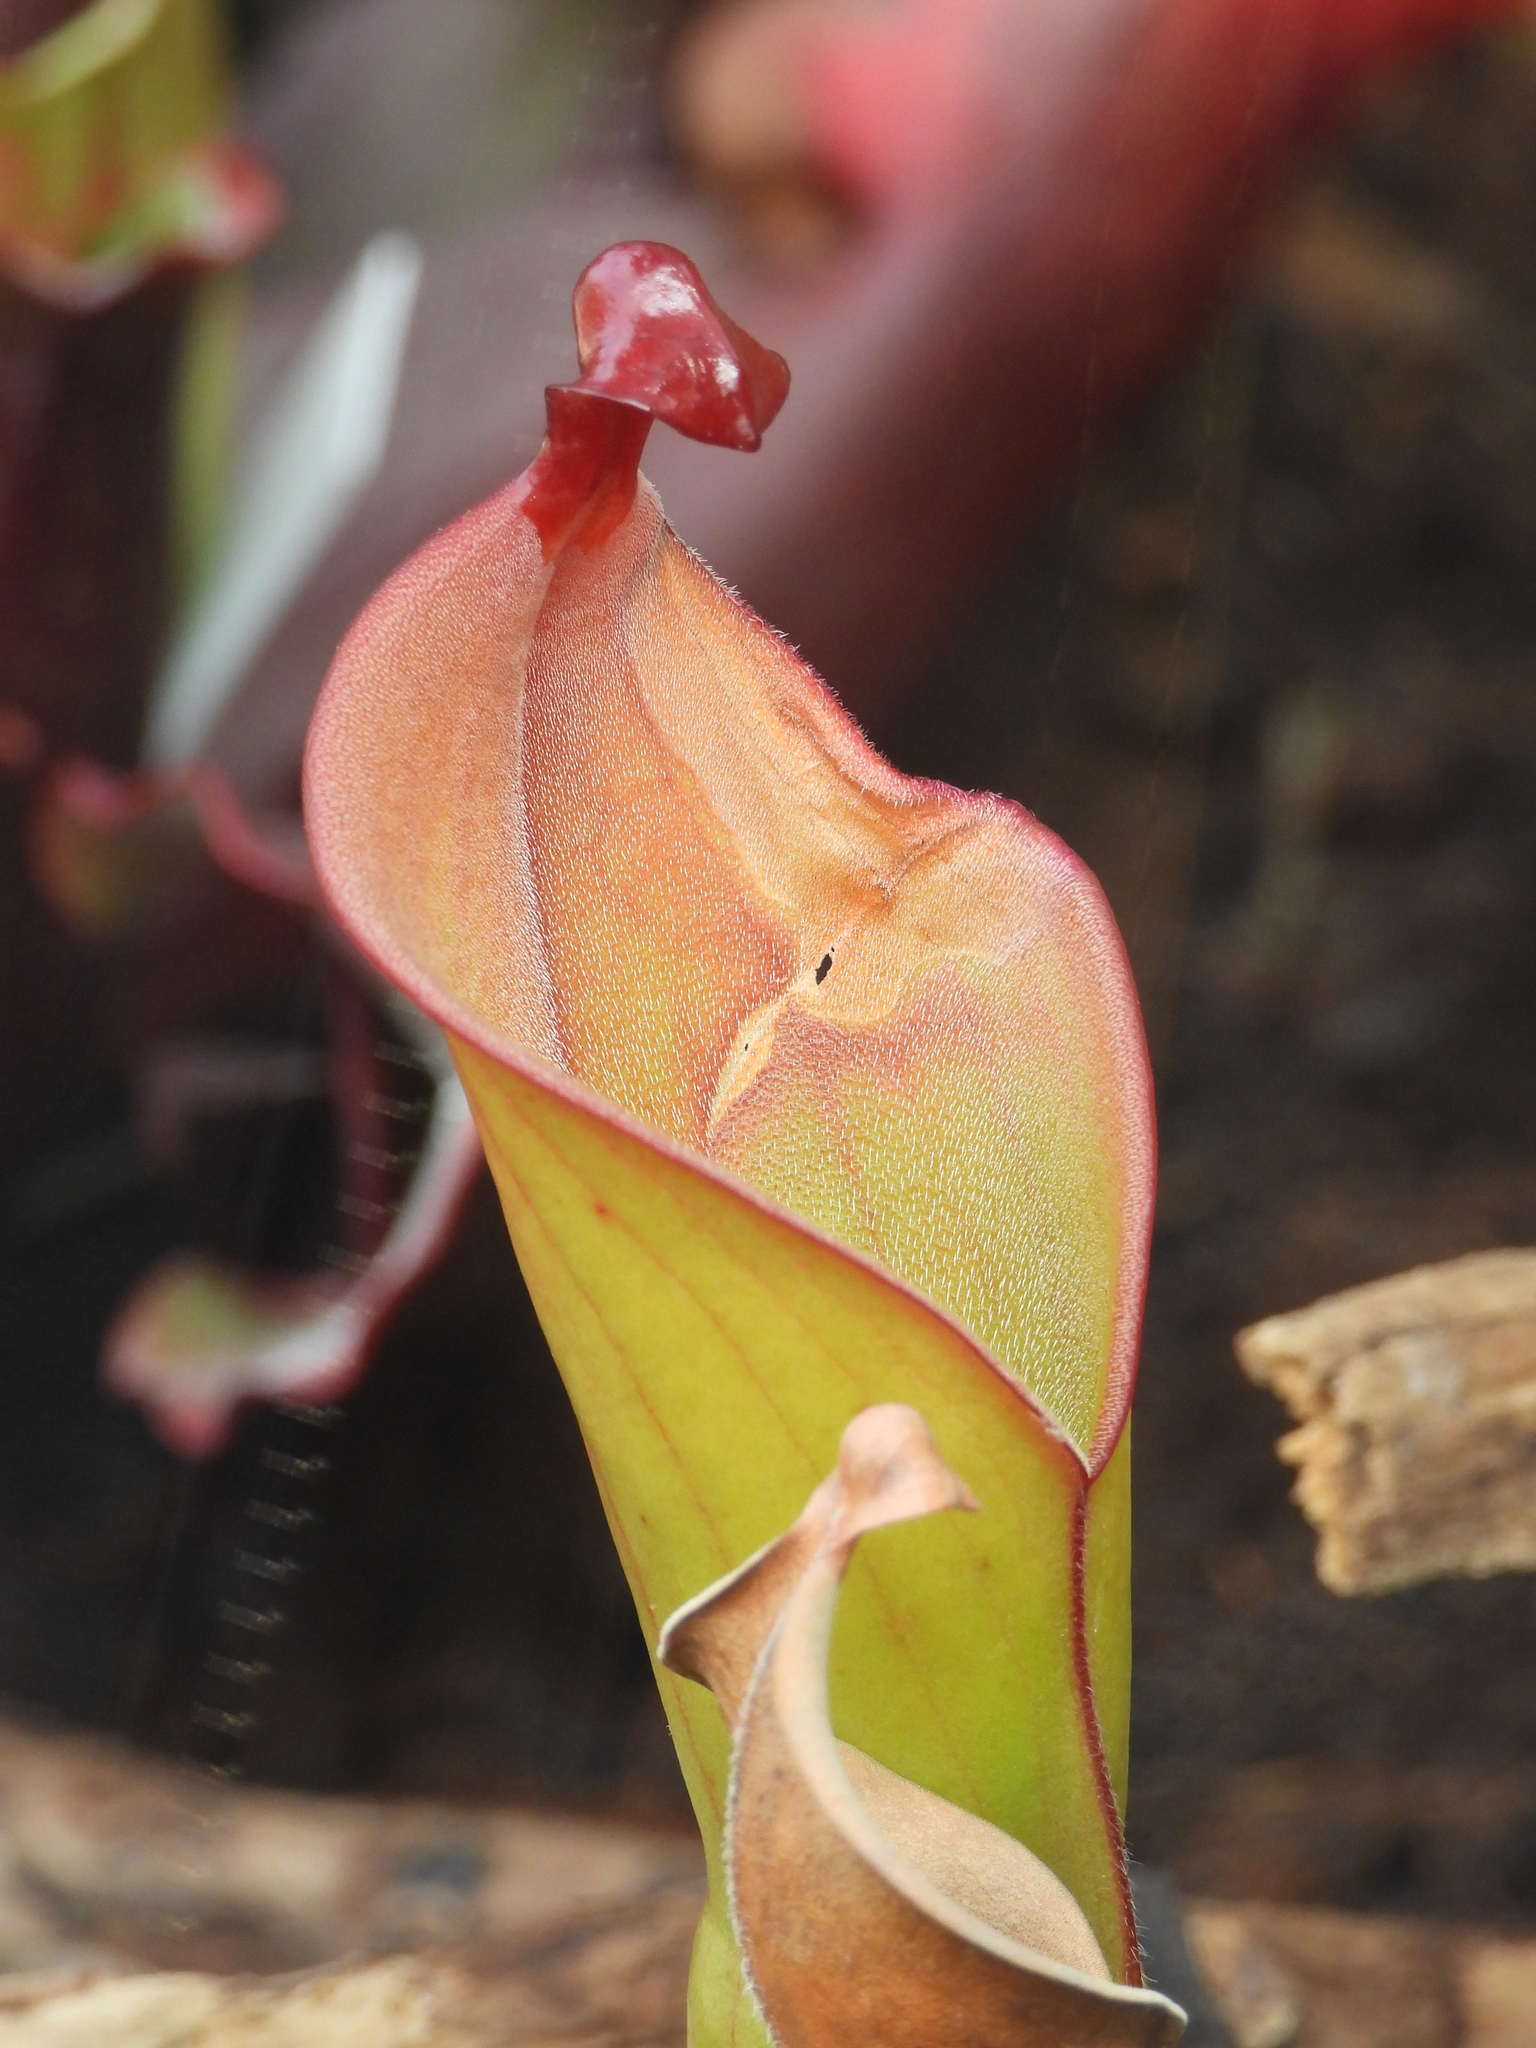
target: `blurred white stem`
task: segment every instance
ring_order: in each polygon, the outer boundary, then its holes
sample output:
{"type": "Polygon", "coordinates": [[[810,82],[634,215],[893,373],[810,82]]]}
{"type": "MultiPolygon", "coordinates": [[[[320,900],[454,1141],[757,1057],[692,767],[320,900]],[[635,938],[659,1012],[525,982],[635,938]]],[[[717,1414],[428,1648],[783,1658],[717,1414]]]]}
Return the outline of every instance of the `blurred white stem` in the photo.
{"type": "Polygon", "coordinates": [[[244,675],[340,531],[383,461],[423,260],[420,245],[409,235],[392,231],[371,238],[328,307],[257,431],[234,500],[218,565],[174,638],[151,698],[142,752],[147,764],[162,766],[190,760],[202,750],[244,675]]]}

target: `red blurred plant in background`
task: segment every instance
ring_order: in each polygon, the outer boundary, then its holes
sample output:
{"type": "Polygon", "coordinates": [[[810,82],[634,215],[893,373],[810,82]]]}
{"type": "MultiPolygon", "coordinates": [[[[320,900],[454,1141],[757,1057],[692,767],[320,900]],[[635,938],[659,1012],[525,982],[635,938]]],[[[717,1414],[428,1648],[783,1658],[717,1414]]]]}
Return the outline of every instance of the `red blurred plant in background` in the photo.
{"type": "Polygon", "coordinates": [[[810,278],[755,297],[733,288],[747,318],[778,334],[797,365],[797,402],[753,482],[685,476],[673,456],[659,471],[670,504],[711,560],[791,636],[859,716],[887,719],[1011,526],[1044,510],[1087,443],[1178,361],[1210,320],[1288,169],[1382,75],[1518,10],[1511,0],[889,0],[731,0],[704,13],[681,52],[673,94],[679,135],[699,168],[738,195],[762,242],[815,257],[810,278]],[[831,212],[851,218],[855,232],[840,242],[831,212]]]}

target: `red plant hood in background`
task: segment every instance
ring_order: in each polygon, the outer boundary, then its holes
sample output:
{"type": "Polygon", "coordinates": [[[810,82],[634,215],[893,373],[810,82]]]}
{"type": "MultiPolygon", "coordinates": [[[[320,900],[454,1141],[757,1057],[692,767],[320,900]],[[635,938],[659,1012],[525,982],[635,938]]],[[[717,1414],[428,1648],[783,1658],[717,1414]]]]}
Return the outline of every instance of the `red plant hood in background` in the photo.
{"type": "Polygon", "coordinates": [[[1321,59],[1317,111],[1329,114],[1334,95],[1351,92],[1381,63],[1402,61],[1434,48],[1449,32],[1455,33],[1512,16],[1520,10],[1498,0],[1391,0],[1345,0],[1345,4],[1327,4],[1327,0],[1313,0],[1311,11],[1315,21],[1321,59]]]}
{"type": "Polygon", "coordinates": [[[1232,283],[1234,264],[1295,150],[1350,107],[1375,75],[1513,10],[1506,0],[918,0],[877,13],[779,0],[708,16],[681,68],[683,123],[710,156],[709,94],[742,126],[728,97],[745,87],[801,97],[772,111],[777,149],[798,129],[809,171],[853,202],[867,223],[862,245],[821,274],[753,296],[732,284],[750,326],[773,337],[797,362],[797,394],[747,491],[659,450],[658,485],[709,559],[785,630],[858,713],[881,724],[1010,523],[1044,508],[1092,432],[1176,363],[1232,283]],[[731,38],[751,38],[749,71],[732,53],[731,38]]]}
{"type": "Polygon", "coordinates": [[[1449,37],[1513,14],[1512,0],[1023,0],[902,0],[881,9],[827,0],[720,8],[716,18],[728,32],[733,19],[762,37],[776,20],[791,42],[784,68],[799,78],[808,151],[831,182],[876,211],[933,209],[985,178],[988,150],[1031,128],[1048,136],[1077,87],[1085,101],[1109,88],[1101,138],[1114,147],[1136,143],[1138,129],[1175,174],[1225,170],[1231,133],[1256,123],[1252,77],[1263,70],[1293,139],[1329,120],[1381,71],[1433,51],[1449,37]],[[1170,129],[1166,116],[1174,112],[1201,117],[1170,129]]]}
{"type": "MultiPolygon", "coordinates": [[[[1514,9],[1510,0],[922,0],[855,12],[822,0],[705,9],[675,54],[671,77],[682,154],[740,190],[744,165],[718,159],[751,139],[741,90],[768,100],[770,169],[837,192],[853,217],[837,245],[790,271],[727,254],[722,208],[623,155],[551,199],[430,245],[390,452],[366,506],[255,669],[215,746],[251,796],[289,800],[303,728],[329,658],[352,618],[403,557],[530,460],[542,431],[541,379],[517,368],[561,359],[570,258],[622,239],[654,239],[693,249],[747,325],[795,360],[796,392],[753,465],[698,464],[678,445],[656,447],[650,466],[680,529],[763,616],[773,618],[875,736],[890,739],[934,652],[1010,531],[1050,510],[1090,436],[1171,368],[1199,335],[1298,148],[1344,113],[1377,75],[1514,9]]],[[[327,97],[319,107],[279,74],[253,99],[253,119],[282,166],[284,133],[359,118],[349,101],[380,17],[360,9],[329,28],[327,97]]],[[[257,313],[273,335],[293,332],[301,309],[273,297],[257,313]]]]}

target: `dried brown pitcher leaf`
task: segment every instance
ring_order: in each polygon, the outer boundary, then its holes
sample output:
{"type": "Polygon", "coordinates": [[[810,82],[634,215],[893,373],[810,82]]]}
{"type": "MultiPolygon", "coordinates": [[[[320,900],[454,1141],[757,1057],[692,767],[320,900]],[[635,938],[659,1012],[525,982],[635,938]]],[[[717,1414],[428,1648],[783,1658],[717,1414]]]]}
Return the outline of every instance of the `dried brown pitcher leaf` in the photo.
{"type": "Polygon", "coordinates": [[[750,1983],[779,2048],[917,2048],[961,2038],[978,2048],[1166,2048],[1180,2036],[1184,2015],[1161,1995],[1115,1984],[1079,1904],[1047,1866],[1011,1836],[886,1769],[832,1734],[827,1697],[827,1658],[840,1584],[860,1536],[891,1524],[978,1503],[941,1459],[921,1415],[889,1403],[860,1412],[844,1433],[837,1466],[787,1533],[677,1611],[663,1631],[658,1655],[668,1668],[711,1687],[733,1728],[727,1847],[733,1917],[750,1983]]]}

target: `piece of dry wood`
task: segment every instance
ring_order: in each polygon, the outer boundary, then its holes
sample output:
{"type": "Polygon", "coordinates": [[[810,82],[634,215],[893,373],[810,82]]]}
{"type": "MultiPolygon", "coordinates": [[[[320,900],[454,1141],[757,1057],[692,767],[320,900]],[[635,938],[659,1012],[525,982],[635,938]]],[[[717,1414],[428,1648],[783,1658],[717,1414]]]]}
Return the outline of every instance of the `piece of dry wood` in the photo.
{"type": "Polygon", "coordinates": [[[46,1734],[0,1721],[0,2048],[460,2048],[682,2046],[689,1952],[703,1897],[702,1855],[693,1840],[617,1822],[548,1813],[311,1796],[232,1785],[98,1737],[46,1734]]]}
{"type": "Polygon", "coordinates": [[[478,1975],[448,1956],[424,1955],[382,1959],[285,1978],[220,1977],[187,1971],[108,1977],[48,1992],[0,2012],[0,2048],[519,2048],[558,2041],[570,2048],[670,2048],[684,2039],[680,2000],[660,2012],[641,1986],[616,1978],[607,2004],[595,2008],[553,1996],[534,1974],[506,1977],[478,1975]]]}
{"type": "Polygon", "coordinates": [[[1469,1942],[1461,1958],[1460,1983],[1463,2031],[1460,2048],[1528,2048],[1536,2038],[1536,1941],[1489,1940],[1469,1942]]]}
{"type": "Polygon", "coordinates": [[[703,1859],[696,1840],[617,1822],[535,1811],[314,1796],[229,1784],[98,1737],[43,1734],[0,1720],[0,1969],[35,1968],[117,1956],[177,1969],[291,1970],[343,1957],[449,1944],[495,1960],[516,1960],[552,1938],[626,1925],[693,1923],[703,1901],[703,1859]]]}
{"type": "Polygon", "coordinates": [[[1357,1912],[1205,1899],[1188,1902],[1184,1918],[1188,1943],[1239,2048],[1531,2048],[1536,2041],[1536,1941],[1491,1938],[1464,1927],[1357,1912]]]}
{"type": "MultiPolygon", "coordinates": [[[[619,1823],[543,1814],[307,1796],[219,1784],[103,1738],[45,1735],[0,1721],[0,2048],[556,2048],[682,2048],[687,1964],[702,1894],[701,1860],[693,1843],[619,1823]],[[304,1973],[260,1976],[301,1951],[324,1961],[304,1973]]],[[[1190,1949],[1241,2048],[1528,2048],[1536,2039],[1536,1941],[1496,1940],[1482,1930],[1268,1902],[1195,1899],[1184,1913],[1190,1949]]],[[[1245,1805],[1217,1822],[1260,1837],[1282,1880],[1291,1864],[1265,1812],[1319,1797],[1337,1816],[1340,1788],[1271,1783],[1276,1765],[1245,1805]]],[[[1402,1795],[1413,1809],[1433,1812],[1437,1796],[1466,1809],[1468,1788],[1409,1778],[1402,1795]]],[[[1184,1857],[1215,1890],[1229,1874],[1192,1840],[1184,1857]]],[[[1484,1794],[1501,1812],[1522,1810],[1521,1787],[1497,1784],[1484,1794]]]]}
{"type": "Polygon", "coordinates": [[[1199,1901],[1186,1909],[1192,1945],[1203,1966],[1212,1966],[1212,1988],[1242,2048],[1378,2048],[1468,2048],[1460,2018],[1460,1949],[1456,1931],[1425,1922],[1325,1909],[1199,1901]],[[1221,1976],[1222,1960],[1261,1952],[1274,1979],[1291,1985],[1294,2002],[1291,2029],[1243,2036],[1245,2009],[1235,1978],[1221,1976]]]}
{"type": "MultiPolygon", "coordinates": [[[[547,2048],[682,2048],[680,1977],[664,2001],[623,1951],[587,1956],[584,1980],[551,1969],[553,1954],[518,1971],[486,1972],[442,1952],[382,1959],[278,1979],[175,1972],[0,1985],[0,2048],[547,2048]]],[[[1426,1922],[1320,1909],[1198,1899],[1185,1908],[1188,1937],[1240,2048],[1529,2048],[1536,2035],[1536,1942],[1491,1939],[1474,1931],[1426,1922]]],[[[677,1947],[677,1970],[686,1966],[686,1938],[677,1947]]]]}
{"type": "Polygon", "coordinates": [[[1184,1933],[1190,1955],[1230,2032],[1235,2048],[1292,2048],[1303,2021],[1302,1995],[1296,1979],[1280,1962],[1271,1947],[1253,1931],[1242,1908],[1211,1902],[1192,1902],[1184,1912],[1184,1933]]]}
{"type": "Polygon", "coordinates": [[[1234,1342],[1247,1376],[1281,1396],[1300,1425],[1278,1444],[1279,1457],[1299,1468],[1294,1496],[1319,1534],[1317,1575],[1330,1589],[1345,1594],[1376,1593],[1438,1577],[1536,1569],[1536,1250],[1505,1250],[1474,1255],[1361,1286],[1246,1328],[1234,1342]]]}
{"type": "Polygon", "coordinates": [[[320,1973],[299,1982],[223,1979],[188,1972],[106,1978],[49,1995],[27,2007],[0,2014],[0,2048],[427,2048],[490,2048],[508,2037],[472,2010],[473,1992],[459,1973],[420,1958],[396,1958],[348,1970],[320,1973]]]}

